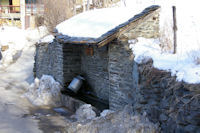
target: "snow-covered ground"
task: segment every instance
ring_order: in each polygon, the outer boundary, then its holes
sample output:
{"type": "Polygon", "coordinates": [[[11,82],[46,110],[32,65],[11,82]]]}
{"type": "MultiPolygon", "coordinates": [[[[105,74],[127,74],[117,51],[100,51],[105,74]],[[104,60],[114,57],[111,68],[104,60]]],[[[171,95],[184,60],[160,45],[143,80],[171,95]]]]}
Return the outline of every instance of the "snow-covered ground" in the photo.
{"type": "Polygon", "coordinates": [[[142,7],[154,4],[161,5],[160,20],[160,28],[161,38],[158,40],[150,40],[142,38],[137,39],[139,40],[136,45],[132,45],[133,51],[136,56],[135,61],[139,62],[148,58],[152,58],[154,62],[153,66],[159,69],[168,71],[172,73],[172,75],[176,75],[178,81],[183,81],[189,83],[200,83],[200,38],[199,40],[200,32],[200,17],[199,10],[200,12],[198,1],[194,0],[189,1],[183,0],[149,0],[148,2],[144,0],[125,0],[126,6],[130,6],[134,7],[135,6],[142,7]],[[170,54],[173,50],[173,33],[172,6],[176,6],[177,22],[177,55],[170,54]],[[166,48],[162,49],[157,45],[161,43],[166,48]],[[161,52],[167,49],[168,53],[161,52]],[[171,48],[171,50],[168,49],[171,48]]]}
{"type": "Polygon", "coordinates": [[[192,51],[188,54],[182,55],[184,54],[176,54],[164,53],[160,47],[160,43],[159,39],[151,39],[139,38],[137,39],[138,43],[134,40],[130,40],[130,46],[132,49],[135,56],[134,60],[138,63],[144,63],[150,59],[154,60],[153,61],[153,66],[156,68],[170,72],[171,72],[172,76],[177,76],[177,80],[179,81],[183,81],[188,83],[197,84],[195,83],[200,83],[200,64],[197,64],[196,59],[198,57],[200,57],[199,54],[200,52],[198,51],[199,52],[192,51]]]}
{"type": "Polygon", "coordinates": [[[33,63],[35,47],[34,46],[35,42],[44,35],[44,31],[40,30],[40,35],[37,30],[33,30],[23,31],[15,27],[0,27],[0,45],[3,46],[8,45],[9,49],[2,53],[3,55],[3,59],[1,63],[0,72],[0,132],[10,133],[12,132],[19,133],[26,132],[33,133],[37,132],[40,133],[40,131],[36,120],[29,118],[23,118],[23,115],[29,113],[29,108],[33,106],[29,102],[23,95],[26,90],[31,82],[33,82],[33,63]],[[13,56],[18,52],[16,51],[21,51],[19,57],[13,60],[13,56]],[[29,36],[29,35],[34,33],[34,36],[29,36]]]}
{"type": "Polygon", "coordinates": [[[0,67],[6,67],[10,65],[10,64],[14,62],[20,57],[23,52],[24,51],[25,51],[42,37],[46,35],[47,33],[47,29],[44,27],[40,27],[37,29],[22,30],[16,27],[12,27],[4,26],[5,27],[0,27],[0,47],[6,46],[9,48],[5,51],[1,53],[3,57],[0,63],[0,67]]]}

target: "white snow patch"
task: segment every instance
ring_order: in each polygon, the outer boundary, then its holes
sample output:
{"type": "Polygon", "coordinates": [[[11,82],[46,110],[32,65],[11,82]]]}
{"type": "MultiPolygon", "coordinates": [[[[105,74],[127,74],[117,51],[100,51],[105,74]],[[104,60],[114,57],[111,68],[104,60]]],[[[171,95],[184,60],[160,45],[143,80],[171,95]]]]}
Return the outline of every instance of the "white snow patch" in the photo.
{"type": "Polygon", "coordinates": [[[8,50],[7,50],[1,53],[3,57],[0,66],[1,67],[6,67],[8,66],[19,58],[23,52],[23,50],[34,45],[40,38],[47,34],[47,29],[44,27],[40,27],[36,29],[34,29],[22,30],[16,27],[12,27],[4,26],[5,27],[0,27],[0,47],[4,46],[8,46],[8,50]]]}
{"type": "Polygon", "coordinates": [[[54,80],[52,76],[47,75],[43,75],[40,80],[36,78],[34,82],[30,86],[27,93],[25,95],[33,104],[39,106],[46,105],[59,106],[60,104],[61,95],[60,92],[61,87],[59,83],[54,80]]]}
{"type": "MultiPolygon", "coordinates": [[[[195,64],[194,59],[186,53],[184,54],[177,54],[163,53],[161,52],[161,48],[159,47],[160,43],[158,39],[152,39],[138,38],[138,42],[135,44],[131,44],[130,47],[133,51],[133,53],[135,56],[134,60],[138,63],[143,63],[151,59],[153,60],[153,66],[158,69],[167,71],[171,72],[173,76],[177,76],[177,80],[180,81],[185,81],[185,82],[194,84],[196,83],[200,83],[200,65],[195,64]]],[[[193,55],[193,52],[190,54],[193,55]]]]}
{"type": "Polygon", "coordinates": [[[47,36],[46,36],[38,41],[38,43],[52,43],[55,37],[53,35],[49,35],[47,36]]]}
{"type": "Polygon", "coordinates": [[[75,16],[63,22],[56,26],[57,29],[59,33],[63,33],[61,34],[66,35],[73,37],[86,37],[97,38],[104,34],[110,30],[132,18],[135,14],[139,13],[142,9],[141,10],[134,8],[126,8],[120,7],[122,8],[111,8],[97,9],[85,12],[75,16]]]}
{"type": "Polygon", "coordinates": [[[90,119],[90,120],[95,118],[96,116],[96,114],[93,110],[91,105],[89,104],[85,104],[81,106],[80,105],[79,109],[77,109],[75,114],[75,118],[77,118],[77,120],[82,121],[82,120],[86,120],[90,119]]]}
{"type": "Polygon", "coordinates": [[[26,35],[26,39],[29,40],[34,40],[36,42],[43,37],[49,34],[49,33],[46,27],[44,26],[40,26],[40,27],[33,29],[28,29],[25,31],[26,35]]]}
{"type": "Polygon", "coordinates": [[[21,50],[24,46],[26,41],[25,36],[25,35],[24,31],[16,27],[9,27],[5,26],[7,27],[0,27],[0,45],[2,46],[9,45],[13,48],[17,50],[21,50]],[[15,42],[15,44],[12,43],[15,42]]]}
{"type": "Polygon", "coordinates": [[[106,109],[107,110],[103,110],[100,114],[101,117],[105,117],[105,116],[110,114],[114,112],[114,111],[106,109]]]}

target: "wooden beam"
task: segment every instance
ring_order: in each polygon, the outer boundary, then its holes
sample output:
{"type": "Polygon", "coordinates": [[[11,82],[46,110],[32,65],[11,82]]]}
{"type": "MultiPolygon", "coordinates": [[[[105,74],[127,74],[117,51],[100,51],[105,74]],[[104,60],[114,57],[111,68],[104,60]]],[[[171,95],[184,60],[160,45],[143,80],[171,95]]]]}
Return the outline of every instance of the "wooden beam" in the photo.
{"type": "Polygon", "coordinates": [[[172,7],[173,11],[173,24],[174,38],[174,49],[173,53],[176,54],[177,50],[177,28],[176,15],[176,7],[174,6],[172,7]]]}

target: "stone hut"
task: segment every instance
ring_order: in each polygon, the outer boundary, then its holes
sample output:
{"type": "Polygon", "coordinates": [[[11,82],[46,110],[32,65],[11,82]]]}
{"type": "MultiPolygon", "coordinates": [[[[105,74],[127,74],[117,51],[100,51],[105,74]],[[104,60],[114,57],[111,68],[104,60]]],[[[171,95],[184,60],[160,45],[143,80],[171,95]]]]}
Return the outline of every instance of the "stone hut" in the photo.
{"type": "Polygon", "coordinates": [[[95,93],[96,96],[103,100],[107,101],[110,109],[115,110],[121,109],[127,104],[131,104],[135,113],[145,114],[152,122],[160,124],[161,132],[168,133],[200,133],[200,98],[199,92],[200,84],[189,84],[182,82],[177,82],[176,77],[172,76],[170,72],[159,70],[153,67],[153,62],[150,60],[144,63],[138,64],[134,61],[134,55],[129,47],[128,40],[135,39],[137,42],[137,37],[152,38],[159,38],[159,6],[152,6],[147,8],[140,13],[98,38],[71,37],[64,35],[56,34],[53,42],[47,43],[40,43],[36,45],[36,50],[34,70],[35,76],[39,78],[44,74],[51,75],[64,87],[76,76],[82,74],[95,93]]]}
{"type": "Polygon", "coordinates": [[[36,77],[40,78],[44,74],[51,75],[64,86],[71,82],[74,77],[81,74],[85,77],[87,82],[94,92],[97,97],[106,101],[109,103],[109,109],[119,109],[123,107],[127,104],[131,104],[133,102],[133,98],[135,87],[135,83],[134,56],[129,46],[128,40],[132,39],[136,39],[137,37],[154,38],[159,38],[159,6],[152,6],[145,9],[140,13],[134,16],[127,21],[106,33],[98,38],[91,38],[71,37],[63,35],[57,34],[53,42],[48,44],[44,43],[41,43],[37,45],[35,60],[35,65],[34,69],[36,77]]]}

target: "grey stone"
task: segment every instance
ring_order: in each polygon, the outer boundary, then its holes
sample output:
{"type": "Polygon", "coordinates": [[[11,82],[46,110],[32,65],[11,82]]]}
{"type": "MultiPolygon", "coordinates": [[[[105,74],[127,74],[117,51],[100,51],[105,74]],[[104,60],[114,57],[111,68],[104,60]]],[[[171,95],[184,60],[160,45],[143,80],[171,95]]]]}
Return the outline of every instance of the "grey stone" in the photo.
{"type": "Polygon", "coordinates": [[[159,120],[164,122],[168,120],[168,118],[165,114],[161,114],[159,117],[159,120]]]}
{"type": "Polygon", "coordinates": [[[185,131],[183,126],[179,126],[179,124],[176,128],[175,133],[186,133],[186,131],[185,131]]]}
{"type": "Polygon", "coordinates": [[[195,133],[196,132],[198,127],[190,124],[190,125],[185,126],[184,129],[185,131],[191,133],[195,133]]]}

